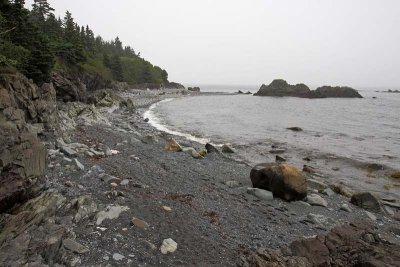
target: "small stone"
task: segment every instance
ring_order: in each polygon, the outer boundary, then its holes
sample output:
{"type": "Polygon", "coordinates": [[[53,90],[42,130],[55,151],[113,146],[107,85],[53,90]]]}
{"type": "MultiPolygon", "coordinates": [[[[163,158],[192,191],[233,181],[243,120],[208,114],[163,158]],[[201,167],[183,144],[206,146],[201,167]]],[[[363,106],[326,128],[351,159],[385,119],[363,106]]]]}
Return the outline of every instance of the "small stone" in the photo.
{"type": "Polygon", "coordinates": [[[105,256],[104,255],[103,260],[108,261],[109,261],[109,256],[105,256]]]}
{"type": "Polygon", "coordinates": [[[74,159],[74,161],[76,165],[79,169],[83,171],[85,169],[84,165],[80,163],[77,159],[74,159]]]}
{"type": "Polygon", "coordinates": [[[284,149],[275,149],[268,151],[272,154],[282,154],[286,152],[286,150],[284,149]]]}
{"type": "Polygon", "coordinates": [[[332,170],[335,171],[339,171],[341,169],[337,167],[333,167],[332,170]]]}
{"type": "Polygon", "coordinates": [[[103,211],[98,212],[96,216],[97,220],[96,221],[96,225],[101,225],[104,220],[109,219],[115,219],[119,217],[121,213],[121,212],[129,210],[129,207],[121,206],[115,205],[117,206],[112,206],[110,205],[103,211]]]}
{"type": "Polygon", "coordinates": [[[372,213],[368,211],[365,211],[366,214],[371,220],[376,221],[377,219],[377,217],[372,213]]]}
{"type": "Polygon", "coordinates": [[[68,187],[73,187],[73,183],[71,181],[67,181],[63,184],[68,187]]]}
{"type": "Polygon", "coordinates": [[[247,191],[247,193],[255,196],[263,200],[269,201],[273,200],[273,193],[269,191],[257,188],[248,188],[247,191]]]}
{"type": "Polygon", "coordinates": [[[285,128],[292,131],[299,132],[303,131],[303,129],[299,127],[287,127],[289,128],[285,128]]]}
{"type": "Polygon", "coordinates": [[[328,205],[327,201],[320,196],[316,194],[312,194],[308,196],[307,197],[307,203],[308,203],[314,206],[320,206],[327,207],[328,205]]]}
{"type": "Polygon", "coordinates": [[[342,204],[340,209],[345,211],[351,213],[352,211],[348,204],[342,204]]]}
{"type": "Polygon", "coordinates": [[[178,244],[172,239],[170,238],[163,240],[163,242],[160,249],[162,254],[174,253],[177,249],[178,244]]]}
{"type": "Polygon", "coordinates": [[[383,206],[384,208],[384,210],[388,215],[393,216],[395,213],[391,208],[385,205],[383,206]]]}
{"type": "Polygon", "coordinates": [[[209,143],[208,142],[205,146],[205,147],[207,151],[207,153],[211,153],[216,152],[214,153],[219,153],[219,151],[217,147],[216,146],[216,145],[209,143]]]}
{"type": "Polygon", "coordinates": [[[144,221],[134,217],[133,216],[132,221],[131,219],[133,225],[140,228],[144,229],[148,229],[149,227],[148,223],[144,221]]]}
{"type": "Polygon", "coordinates": [[[231,154],[236,152],[229,146],[230,145],[225,144],[224,144],[221,149],[222,152],[224,153],[231,154]]]}
{"type": "Polygon", "coordinates": [[[84,189],[84,186],[80,184],[78,184],[78,188],[80,189],[84,189]]]}
{"type": "Polygon", "coordinates": [[[321,194],[324,194],[330,197],[331,196],[335,195],[335,193],[332,189],[328,188],[327,188],[321,192],[323,193],[321,194]]]}
{"type": "Polygon", "coordinates": [[[125,186],[127,186],[129,184],[129,180],[127,179],[125,179],[121,181],[120,185],[125,186]]]}
{"type": "Polygon", "coordinates": [[[285,158],[278,155],[276,155],[276,162],[284,162],[287,160],[285,158]]]}
{"type": "Polygon", "coordinates": [[[119,261],[124,259],[126,257],[118,253],[114,253],[113,255],[113,259],[116,261],[119,261]]]}
{"type": "Polygon", "coordinates": [[[171,210],[173,209],[167,206],[162,206],[162,207],[165,211],[169,212],[173,211],[171,210]]]}
{"type": "Polygon", "coordinates": [[[140,157],[138,157],[135,155],[131,155],[130,154],[129,159],[137,161],[141,160],[138,158],[140,157]]]}
{"type": "Polygon", "coordinates": [[[307,184],[311,187],[315,188],[319,191],[325,190],[325,189],[329,187],[324,183],[314,179],[309,178],[308,180],[307,178],[307,184]]]}
{"type": "Polygon", "coordinates": [[[296,201],[292,203],[303,206],[309,207],[312,206],[308,203],[303,201],[296,201]]]}
{"type": "Polygon", "coordinates": [[[239,186],[240,185],[238,181],[233,180],[231,181],[226,181],[225,184],[226,185],[231,188],[234,188],[239,186]]]}
{"type": "Polygon", "coordinates": [[[113,154],[110,148],[107,147],[104,152],[106,156],[112,156],[113,154]]]}
{"type": "Polygon", "coordinates": [[[83,254],[89,252],[89,249],[75,241],[71,239],[64,239],[63,242],[63,246],[67,249],[71,251],[79,254],[83,254]]]}
{"type": "Polygon", "coordinates": [[[311,213],[307,215],[307,219],[309,219],[312,223],[321,225],[326,223],[328,220],[328,218],[322,215],[318,214],[313,214],[311,213]]]}
{"type": "Polygon", "coordinates": [[[68,163],[71,163],[72,161],[72,159],[65,157],[64,156],[63,161],[64,161],[68,163]]]}
{"type": "Polygon", "coordinates": [[[114,183],[110,183],[110,186],[114,188],[118,187],[118,184],[113,182],[114,183]]]}
{"type": "Polygon", "coordinates": [[[303,168],[303,172],[310,173],[315,173],[315,171],[313,167],[306,165],[304,165],[303,168]]]}

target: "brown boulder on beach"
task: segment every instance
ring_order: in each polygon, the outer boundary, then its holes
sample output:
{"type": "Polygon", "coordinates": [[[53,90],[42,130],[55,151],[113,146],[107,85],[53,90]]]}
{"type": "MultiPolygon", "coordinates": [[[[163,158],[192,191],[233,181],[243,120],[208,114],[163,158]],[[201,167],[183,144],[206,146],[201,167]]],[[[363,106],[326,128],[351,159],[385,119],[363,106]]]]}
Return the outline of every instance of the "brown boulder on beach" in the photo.
{"type": "Polygon", "coordinates": [[[307,195],[307,190],[306,181],[301,171],[294,166],[286,164],[268,163],[264,163],[255,166],[251,171],[250,176],[253,186],[253,187],[258,188],[264,189],[270,191],[274,194],[274,197],[279,197],[285,200],[290,201],[300,200],[304,199],[307,195]]]}

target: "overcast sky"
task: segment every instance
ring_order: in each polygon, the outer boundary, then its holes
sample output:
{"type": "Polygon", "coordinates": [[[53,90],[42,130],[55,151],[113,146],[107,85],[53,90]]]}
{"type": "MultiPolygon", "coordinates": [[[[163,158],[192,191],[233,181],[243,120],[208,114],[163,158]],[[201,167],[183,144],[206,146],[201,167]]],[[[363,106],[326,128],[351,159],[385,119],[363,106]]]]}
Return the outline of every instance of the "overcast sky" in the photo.
{"type": "MultiPolygon", "coordinates": [[[[124,44],[133,46],[146,59],[168,71],[171,80],[187,84],[215,84],[258,85],[271,82],[274,78],[283,78],[292,83],[305,83],[312,86],[325,84],[336,85],[347,85],[356,87],[375,86],[400,86],[400,0],[239,0],[68,0],[49,0],[58,15],[63,16],[66,10],[71,11],[78,24],[89,24],[94,31],[107,39],[111,39],[118,35],[124,44]]],[[[27,0],[27,4],[31,4],[34,0],[27,0]]]]}

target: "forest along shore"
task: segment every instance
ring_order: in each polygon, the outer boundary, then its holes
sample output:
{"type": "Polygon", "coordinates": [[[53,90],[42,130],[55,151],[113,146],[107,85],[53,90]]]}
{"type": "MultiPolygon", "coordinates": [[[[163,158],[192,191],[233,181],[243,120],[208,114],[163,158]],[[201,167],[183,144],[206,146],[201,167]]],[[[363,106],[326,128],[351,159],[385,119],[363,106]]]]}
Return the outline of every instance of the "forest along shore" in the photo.
{"type": "Polygon", "coordinates": [[[342,266],[371,263],[399,265],[399,205],[396,199],[380,199],[366,192],[358,194],[341,185],[330,187],[316,176],[290,165],[280,164],[264,166],[253,169],[252,180],[250,176],[253,167],[233,159],[229,147],[220,148],[210,145],[206,146],[158,131],[144,120],[143,113],[151,104],[164,99],[189,94],[185,89],[167,90],[125,90],[118,93],[106,90],[95,94],[91,105],[75,102],[59,103],[59,124],[63,127],[62,132],[42,139],[48,151],[45,188],[38,196],[1,217],[0,251],[0,265],[7,266],[16,263],[58,264],[70,266],[127,266],[264,266],[270,262],[280,266],[315,266],[330,262],[332,257],[341,262],[342,266]],[[271,178],[286,181],[266,190],[253,188],[254,183],[263,188],[262,180],[271,178]],[[279,167],[289,171],[278,172],[279,167]]]}

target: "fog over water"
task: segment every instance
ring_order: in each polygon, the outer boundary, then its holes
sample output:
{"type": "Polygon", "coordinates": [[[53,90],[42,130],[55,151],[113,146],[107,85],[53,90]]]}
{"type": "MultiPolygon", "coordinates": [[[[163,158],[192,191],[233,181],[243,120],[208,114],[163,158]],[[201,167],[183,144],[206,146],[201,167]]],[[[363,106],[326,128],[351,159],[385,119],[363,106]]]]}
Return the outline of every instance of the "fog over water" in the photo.
{"type": "MultiPolygon", "coordinates": [[[[56,9],[56,14],[62,17],[67,9],[71,11],[77,22],[82,25],[89,24],[95,32],[110,40],[117,35],[126,43],[130,45],[146,59],[168,70],[171,80],[187,84],[257,84],[268,83],[276,78],[282,78],[291,83],[305,83],[311,86],[332,85],[346,85],[356,87],[378,86],[400,88],[400,55],[398,47],[400,40],[400,0],[295,0],[251,0],[200,0],[113,0],[50,0],[51,5],[56,9]]],[[[31,4],[34,0],[28,0],[27,5],[31,4]]]]}

